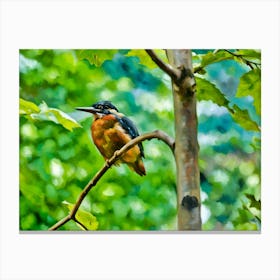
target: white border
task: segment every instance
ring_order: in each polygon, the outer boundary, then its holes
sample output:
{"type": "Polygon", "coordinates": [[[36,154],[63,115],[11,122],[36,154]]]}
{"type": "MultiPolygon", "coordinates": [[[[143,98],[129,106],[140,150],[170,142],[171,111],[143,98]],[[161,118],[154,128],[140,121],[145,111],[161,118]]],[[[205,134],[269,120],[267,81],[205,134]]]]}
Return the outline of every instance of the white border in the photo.
{"type": "Polygon", "coordinates": [[[279,126],[279,2],[266,0],[262,1],[131,1],[46,1],[1,1],[1,106],[0,111],[1,119],[1,191],[0,195],[1,237],[0,252],[1,256],[0,279],[9,279],[144,279],[280,279],[279,264],[279,220],[279,126]],[[57,234],[19,234],[18,227],[18,48],[103,48],[115,48],[262,48],[262,84],[262,219],[262,234],[103,234],[93,235],[57,234]]]}

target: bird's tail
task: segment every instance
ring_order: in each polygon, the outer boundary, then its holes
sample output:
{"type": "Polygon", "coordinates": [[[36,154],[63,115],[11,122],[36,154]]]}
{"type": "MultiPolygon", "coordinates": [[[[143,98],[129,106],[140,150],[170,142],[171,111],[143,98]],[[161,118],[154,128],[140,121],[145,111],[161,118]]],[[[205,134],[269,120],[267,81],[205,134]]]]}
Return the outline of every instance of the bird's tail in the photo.
{"type": "Polygon", "coordinates": [[[142,176],[146,175],[146,171],[142,160],[140,159],[138,159],[135,163],[131,164],[128,164],[129,167],[134,171],[141,176],[142,176]]]}

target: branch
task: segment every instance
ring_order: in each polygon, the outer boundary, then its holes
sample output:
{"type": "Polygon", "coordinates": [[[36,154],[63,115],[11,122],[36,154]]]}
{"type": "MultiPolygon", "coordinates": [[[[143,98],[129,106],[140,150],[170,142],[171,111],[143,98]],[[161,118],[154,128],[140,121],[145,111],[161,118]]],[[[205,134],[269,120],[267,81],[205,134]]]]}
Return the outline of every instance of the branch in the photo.
{"type": "Polygon", "coordinates": [[[244,57],[243,55],[239,54],[237,54],[228,50],[224,49],[224,51],[225,51],[232,55],[236,57],[241,58],[241,60],[243,60],[247,66],[248,65],[251,69],[252,70],[255,68],[252,65],[252,64],[256,66],[258,68],[260,67],[258,66],[262,64],[255,62],[249,60],[245,58],[244,57]]]}
{"type": "Polygon", "coordinates": [[[146,140],[150,140],[154,138],[161,140],[167,144],[174,154],[175,141],[171,137],[162,131],[156,129],[156,131],[144,134],[137,137],[133,139],[125,145],[119,150],[115,152],[113,156],[109,160],[108,159],[104,165],[88,183],[81,193],[69,215],[68,215],[56,223],[56,224],[49,228],[49,230],[55,230],[57,229],[66,223],[71,220],[77,221],[75,216],[83,200],[91,189],[95,186],[100,179],[115,162],[126,152],[134,146],[146,140]]]}
{"type": "Polygon", "coordinates": [[[74,217],[75,218],[72,218],[75,222],[79,224],[83,230],[88,230],[86,226],[84,225],[74,217]]]}
{"type": "Polygon", "coordinates": [[[62,226],[66,223],[72,219],[73,218],[69,215],[68,215],[62,219],[54,225],[53,226],[48,229],[50,230],[55,230],[62,226]]]}
{"type": "MultiPolygon", "coordinates": [[[[244,56],[240,54],[237,54],[226,49],[224,49],[224,51],[232,55],[233,56],[240,58],[246,65],[250,67],[251,71],[252,70],[254,69],[253,65],[255,65],[258,69],[261,64],[261,63],[256,62],[248,60],[249,59],[244,58],[244,56]]],[[[198,67],[195,67],[193,72],[195,73],[199,73],[202,69],[203,71],[205,66],[204,67],[200,66],[196,66],[198,67]]],[[[213,54],[218,52],[220,50],[218,49],[214,51],[213,54]]]]}
{"type": "Polygon", "coordinates": [[[178,70],[173,68],[171,65],[164,62],[160,59],[154,51],[150,49],[147,49],[145,50],[147,53],[151,58],[159,67],[160,68],[170,76],[173,81],[177,81],[181,75],[181,72],[178,70]]]}

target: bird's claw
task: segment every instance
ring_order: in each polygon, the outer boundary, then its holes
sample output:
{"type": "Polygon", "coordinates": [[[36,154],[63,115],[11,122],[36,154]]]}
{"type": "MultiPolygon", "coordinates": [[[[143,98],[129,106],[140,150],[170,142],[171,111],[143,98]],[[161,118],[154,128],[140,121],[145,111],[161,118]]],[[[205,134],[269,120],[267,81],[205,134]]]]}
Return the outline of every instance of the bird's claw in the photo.
{"type": "Polygon", "coordinates": [[[105,163],[108,168],[112,165],[109,164],[109,159],[105,159],[105,163]]]}

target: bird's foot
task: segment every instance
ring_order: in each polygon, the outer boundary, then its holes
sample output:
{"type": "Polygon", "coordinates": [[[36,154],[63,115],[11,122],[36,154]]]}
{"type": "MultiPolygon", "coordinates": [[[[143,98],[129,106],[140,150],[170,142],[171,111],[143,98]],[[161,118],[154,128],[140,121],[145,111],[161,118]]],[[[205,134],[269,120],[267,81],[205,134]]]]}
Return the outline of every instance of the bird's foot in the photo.
{"type": "Polygon", "coordinates": [[[109,159],[105,159],[105,163],[108,168],[111,166],[110,161],[109,163],[109,159]]]}

